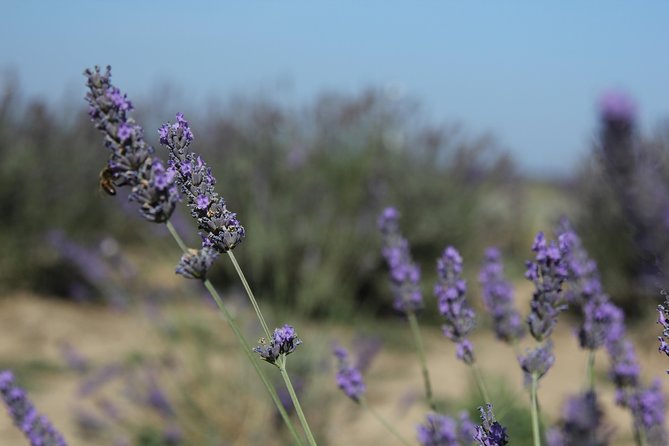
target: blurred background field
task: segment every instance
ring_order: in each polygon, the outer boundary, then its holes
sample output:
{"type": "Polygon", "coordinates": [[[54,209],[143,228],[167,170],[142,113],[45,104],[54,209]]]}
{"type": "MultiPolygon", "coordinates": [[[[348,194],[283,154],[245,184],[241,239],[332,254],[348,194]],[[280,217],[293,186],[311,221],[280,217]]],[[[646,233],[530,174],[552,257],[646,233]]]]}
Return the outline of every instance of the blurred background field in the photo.
{"type": "MultiPolygon", "coordinates": [[[[471,102],[485,103],[495,69],[466,82],[434,59],[416,61],[415,71],[436,69],[450,89],[462,84],[475,91],[464,106],[454,94],[440,101],[435,87],[397,69],[388,83],[373,77],[365,84],[311,82],[301,101],[286,101],[278,92],[227,87],[202,100],[187,92],[201,80],[189,67],[159,85],[132,83],[134,53],[160,52],[153,37],[135,36],[140,47],[126,56],[114,49],[128,36],[104,37],[105,22],[91,25],[98,4],[71,18],[73,39],[93,33],[101,48],[79,48],[53,72],[80,72],[93,63],[111,61],[116,85],[130,94],[136,119],[160,157],[167,158],[157,139],[157,126],[184,110],[195,135],[194,147],[212,167],[218,190],[246,228],[248,236],[235,252],[272,326],[291,322],[305,341],[288,363],[320,445],[392,444],[390,436],[335,388],[332,342],[358,346],[360,356],[369,360],[366,376],[370,402],[409,438],[415,438],[415,426],[425,418],[420,373],[407,326],[394,312],[376,219],[383,207],[394,205],[402,213],[401,227],[422,270],[427,309],[420,317],[439,403],[452,414],[465,409],[477,420],[478,393],[450,343],[442,336],[432,288],[436,278],[435,261],[446,245],[456,246],[463,255],[470,299],[479,314],[474,343],[500,419],[509,429],[513,445],[530,444],[529,405],[513,350],[494,341],[476,279],[485,248],[494,244],[503,251],[507,273],[516,286],[517,306],[525,316],[532,290],[523,275],[534,235],[541,229],[551,236],[560,218],[569,217],[600,269],[605,289],[624,310],[640,355],[644,380],[665,376],[666,363],[656,351],[659,329],[654,311],[667,280],[664,263],[669,241],[669,89],[664,88],[669,68],[647,56],[648,81],[627,67],[636,60],[624,52],[614,64],[613,44],[594,31],[581,56],[593,66],[576,111],[553,97],[576,84],[531,84],[518,95],[544,97],[543,110],[520,106],[496,113],[500,123],[486,127],[485,118],[470,127],[471,102]],[[626,178],[612,167],[599,139],[601,128],[595,97],[613,85],[639,94],[634,155],[626,178]],[[495,128],[515,116],[543,115],[541,128],[526,123],[526,130],[547,144],[535,146],[495,128]],[[588,116],[586,135],[566,126],[572,118],[554,119],[559,107],[564,115],[588,116]],[[616,178],[626,180],[630,193],[622,196],[616,178]],[[644,108],[653,94],[668,102],[644,108]]],[[[46,94],[28,59],[36,44],[18,30],[27,53],[0,52],[0,234],[0,369],[11,368],[39,406],[74,445],[288,445],[281,421],[200,284],[173,274],[180,253],[164,226],[144,222],[122,188],[114,198],[100,190],[98,175],[108,156],[85,111],[83,77],[62,96],[46,94]]],[[[557,364],[541,384],[542,411],[547,425],[558,420],[565,396],[583,389],[586,358],[573,334],[578,314],[562,314],[556,341],[557,364]]],[[[209,275],[253,341],[261,335],[231,264],[221,257],[209,275]]],[[[602,385],[607,423],[616,428],[616,444],[631,444],[630,415],[614,405],[613,386],[602,385]]],[[[212,89],[226,72],[208,59],[229,50],[229,42],[217,47],[214,56],[191,55],[204,66],[201,83],[212,89]]],[[[181,204],[172,221],[193,247],[199,243],[194,222],[181,204]]],[[[244,34],[249,53],[260,39],[270,53],[273,29],[257,25],[244,34]]],[[[664,33],[642,13],[646,29],[623,52],[660,39],[664,33]]],[[[0,444],[19,444],[25,441],[1,410],[0,444]]],[[[487,34],[486,53],[501,76],[513,76],[515,66],[495,65],[494,27],[487,34]]],[[[188,14],[190,23],[203,23],[202,39],[220,37],[201,12],[188,14]]],[[[315,39],[315,29],[299,29],[275,45],[290,45],[292,38],[315,39]]],[[[601,11],[605,25],[615,28],[627,11],[601,11]]],[[[313,25],[330,17],[303,5],[288,10],[307,13],[313,25]]],[[[534,12],[533,33],[550,14],[519,6],[520,15],[534,12]]],[[[597,375],[605,383],[608,360],[601,351],[597,358],[597,375]]],[[[37,14],[13,4],[17,20],[36,21],[37,14]]],[[[150,11],[140,10],[125,26],[150,18],[150,11]]],[[[515,68],[529,79],[531,60],[515,68]]],[[[270,7],[257,21],[265,25],[272,21],[270,7]]],[[[332,11],[333,21],[346,21],[346,14],[332,11]]],[[[451,65],[468,61],[451,52],[451,65]]],[[[186,51],[170,38],[174,55],[186,51]]],[[[153,73],[137,66],[137,79],[153,73]]],[[[296,67],[296,83],[309,76],[296,67]]],[[[250,19],[252,11],[228,11],[250,19]]],[[[415,48],[410,45],[400,53],[409,58],[415,48]]],[[[41,24],[49,32],[65,25],[41,24]]],[[[235,53],[230,56],[238,65],[246,59],[235,53]]],[[[631,39],[635,25],[621,33],[631,39]]],[[[390,68],[406,64],[400,56],[390,68]]],[[[440,54],[436,43],[429,55],[440,54]]],[[[464,18],[478,17],[467,9],[464,18]]]]}

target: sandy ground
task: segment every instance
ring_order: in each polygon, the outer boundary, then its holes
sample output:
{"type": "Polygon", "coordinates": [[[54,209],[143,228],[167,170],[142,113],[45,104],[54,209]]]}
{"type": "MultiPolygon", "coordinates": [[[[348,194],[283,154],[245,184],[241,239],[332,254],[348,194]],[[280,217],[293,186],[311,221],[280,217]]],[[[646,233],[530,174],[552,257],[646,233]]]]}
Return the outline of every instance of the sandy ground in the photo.
{"type": "MultiPolygon", "coordinates": [[[[21,295],[0,301],[0,366],[27,363],[64,364],[60,348],[61,342],[68,342],[96,364],[141,350],[157,349],[155,327],[148,321],[144,311],[117,312],[102,308],[21,295]]],[[[422,393],[421,374],[413,352],[404,348],[396,349],[387,343],[366,374],[368,386],[368,402],[400,432],[408,438],[415,439],[415,426],[424,418],[426,411],[420,401],[410,402],[422,393]]],[[[372,445],[397,443],[375,419],[334,390],[332,371],[328,371],[321,377],[313,380],[312,387],[321,399],[307,398],[304,405],[320,405],[306,408],[307,413],[320,413],[321,432],[331,445],[372,445]]],[[[559,417],[563,396],[583,389],[586,355],[578,349],[567,324],[562,323],[556,334],[556,365],[541,383],[540,398],[544,413],[550,421],[559,417]]],[[[69,439],[70,446],[92,444],[80,436],[74,424],[72,414],[73,399],[79,378],[74,374],[47,367],[31,377],[30,393],[35,403],[69,439]]],[[[471,392],[469,369],[454,359],[454,348],[441,335],[438,329],[423,329],[429,366],[436,395],[442,400],[459,400],[471,392]]],[[[508,392],[522,401],[526,400],[514,352],[511,348],[494,341],[488,336],[480,335],[473,338],[480,366],[488,382],[504,382],[508,392]]],[[[655,324],[649,324],[649,332],[635,336],[646,379],[650,380],[653,375],[666,379],[667,358],[657,354],[655,324]]],[[[609,423],[616,428],[616,444],[631,444],[629,414],[614,406],[612,387],[603,384],[600,389],[609,423]]],[[[203,324],[223,324],[214,311],[199,302],[169,304],[164,312],[181,317],[190,314],[203,324]]],[[[320,346],[327,346],[327,338],[352,338],[352,328],[312,326],[302,323],[301,336],[305,339],[321,337],[320,346]]],[[[0,410],[0,445],[28,445],[14,426],[4,410],[0,410]]],[[[232,379],[240,379],[240,374],[234,371],[234,361],[222,361],[232,379]]],[[[602,355],[597,356],[598,371],[604,375],[608,360],[602,355]]],[[[232,343],[231,333],[224,326],[215,334],[232,343]]],[[[264,405],[257,404],[250,409],[257,419],[268,414],[261,415],[264,405]]],[[[243,429],[258,429],[255,422],[243,429]]],[[[245,439],[232,444],[253,444],[245,439]]]]}

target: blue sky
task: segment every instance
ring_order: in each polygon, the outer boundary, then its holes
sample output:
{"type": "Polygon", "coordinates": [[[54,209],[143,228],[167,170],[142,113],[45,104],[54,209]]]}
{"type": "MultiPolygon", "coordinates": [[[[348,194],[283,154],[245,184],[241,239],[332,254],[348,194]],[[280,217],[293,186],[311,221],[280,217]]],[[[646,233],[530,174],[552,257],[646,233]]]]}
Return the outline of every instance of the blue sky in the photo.
{"type": "Polygon", "coordinates": [[[136,100],[147,97],[160,82],[173,84],[190,107],[203,103],[208,98],[263,92],[293,103],[307,102],[322,90],[357,91],[368,86],[398,86],[409,96],[420,100],[429,121],[459,122],[473,135],[491,131],[508,148],[526,171],[568,173],[584,157],[596,127],[595,101],[602,92],[613,88],[626,90],[637,101],[644,130],[648,131],[669,114],[669,25],[669,2],[566,1],[562,2],[340,1],[156,2],[96,0],[57,2],[3,0],[3,25],[0,29],[0,72],[12,69],[18,76],[24,93],[43,96],[55,101],[82,95],[82,69],[95,64],[113,65],[115,83],[136,100]]]}

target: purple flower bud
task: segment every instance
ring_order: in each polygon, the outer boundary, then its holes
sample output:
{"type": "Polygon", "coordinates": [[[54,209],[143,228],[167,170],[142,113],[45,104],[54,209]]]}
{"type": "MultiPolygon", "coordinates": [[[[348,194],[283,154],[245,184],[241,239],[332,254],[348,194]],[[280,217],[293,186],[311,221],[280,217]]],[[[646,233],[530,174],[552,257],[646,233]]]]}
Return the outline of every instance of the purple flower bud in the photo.
{"type": "Polygon", "coordinates": [[[600,97],[599,108],[602,119],[606,121],[618,122],[622,122],[630,124],[634,122],[637,113],[635,104],[631,97],[624,93],[619,91],[609,91],[600,97]]]}
{"type": "Polygon", "coordinates": [[[188,253],[183,254],[176,269],[176,273],[188,279],[205,279],[208,271],[219,254],[216,250],[210,247],[204,247],[199,250],[190,249],[188,253]]]}
{"type": "Polygon", "coordinates": [[[613,430],[604,425],[603,411],[597,401],[595,392],[584,392],[586,393],[569,398],[563,409],[562,419],[558,427],[553,428],[548,434],[549,440],[548,442],[549,446],[605,446],[609,444],[612,431],[613,430]]]}
{"type": "Polygon", "coordinates": [[[538,379],[542,378],[552,366],[555,362],[555,358],[552,351],[553,345],[551,340],[547,340],[541,345],[533,349],[527,351],[525,355],[518,358],[522,369],[525,374],[525,378],[526,382],[530,382],[532,376],[536,375],[538,379]]]}
{"type": "Polygon", "coordinates": [[[286,324],[282,327],[276,328],[273,333],[272,338],[269,342],[262,338],[260,344],[252,350],[260,355],[262,359],[274,365],[276,361],[281,355],[287,355],[292,353],[296,349],[298,345],[302,344],[302,340],[298,338],[295,329],[290,325],[286,324]]]}
{"type": "Polygon", "coordinates": [[[643,431],[647,440],[647,444],[655,446],[666,445],[668,440],[667,430],[665,423],[665,403],[660,381],[656,379],[651,386],[647,388],[637,388],[629,397],[627,403],[634,417],[635,425],[638,429],[643,431]]]}
{"type": "Polygon", "coordinates": [[[458,441],[457,424],[452,418],[441,414],[432,413],[427,415],[427,421],[417,427],[417,434],[418,440],[421,446],[459,446],[460,442],[458,441]]]}

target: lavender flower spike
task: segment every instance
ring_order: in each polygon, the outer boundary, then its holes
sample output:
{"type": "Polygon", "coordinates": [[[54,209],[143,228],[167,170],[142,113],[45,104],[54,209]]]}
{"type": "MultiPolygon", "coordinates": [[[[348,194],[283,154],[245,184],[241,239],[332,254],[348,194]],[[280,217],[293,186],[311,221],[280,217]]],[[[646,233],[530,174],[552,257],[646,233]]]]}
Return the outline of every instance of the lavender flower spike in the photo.
{"type": "Polygon", "coordinates": [[[283,327],[275,329],[273,333],[272,338],[269,342],[262,338],[259,345],[252,350],[260,355],[262,359],[274,365],[276,361],[281,355],[287,355],[295,351],[298,345],[302,344],[302,340],[298,338],[295,329],[291,325],[285,324],[283,327]]]}
{"type": "Polygon", "coordinates": [[[421,446],[460,446],[457,430],[457,424],[452,418],[441,414],[432,413],[427,415],[426,423],[418,426],[417,431],[418,440],[421,446]]]}
{"type": "Polygon", "coordinates": [[[390,207],[383,210],[378,220],[378,226],[384,237],[384,245],[382,253],[389,267],[394,297],[394,308],[403,313],[416,312],[423,308],[423,300],[419,284],[420,278],[420,269],[413,261],[410,254],[408,241],[402,237],[399,228],[399,212],[394,208],[390,207]]]}
{"type": "Polygon", "coordinates": [[[664,446],[668,444],[669,436],[667,432],[665,420],[666,405],[663,394],[660,381],[656,379],[651,386],[647,388],[638,387],[629,397],[628,402],[631,411],[633,415],[636,428],[644,432],[648,445],[653,446],[664,446]]]}
{"type": "Polygon", "coordinates": [[[355,402],[359,402],[366,390],[361,371],[356,367],[351,364],[348,353],[344,348],[336,346],[333,351],[338,360],[338,370],[336,376],[337,385],[347,396],[355,402]]]}
{"type": "MultiPolygon", "coordinates": [[[[658,305],[657,312],[658,310],[658,318],[657,323],[662,326],[662,335],[658,337],[660,344],[659,351],[664,353],[669,357],[669,345],[666,340],[669,340],[669,293],[665,290],[660,291],[665,298],[664,305],[658,305]]],[[[669,373],[669,370],[666,371],[669,373]]]]}
{"type": "Polygon", "coordinates": [[[178,201],[178,191],[174,183],[176,172],[170,168],[165,168],[160,160],[154,157],[154,149],[144,141],[142,128],[127,114],[133,109],[132,104],[120,90],[111,84],[111,67],[107,67],[105,73],[101,73],[100,68],[96,66],[94,70],[87,69],[84,73],[89,91],[86,96],[89,106],[89,115],[96,127],[105,135],[104,144],[111,151],[107,166],[101,173],[101,184],[110,193],[115,193],[114,186],[131,186],[129,200],[140,203],[140,213],[147,220],[158,223],[166,222],[170,217],[178,201]]]}
{"type": "Polygon", "coordinates": [[[62,436],[56,431],[46,417],[38,413],[23,390],[16,385],[13,374],[9,371],[2,371],[0,374],[0,393],[4,401],[15,424],[25,435],[29,439],[31,446],[66,446],[66,443],[62,436]]]}
{"type": "Polygon", "coordinates": [[[559,427],[552,428],[548,433],[548,446],[608,446],[612,432],[604,423],[603,411],[597,401],[596,394],[590,391],[570,398],[564,406],[562,419],[559,427]]]}
{"type": "Polygon", "coordinates": [[[485,262],[479,274],[479,283],[481,284],[484,304],[488,312],[492,315],[494,330],[498,339],[508,343],[518,342],[526,333],[520,314],[515,309],[513,303],[513,287],[504,277],[500,251],[496,248],[488,248],[485,253],[485,262]]]}
{"type": "Polygon", "coordinates": [[[555,362],[555,358],[552,351],[553,345],[551,340],[548,340],[536,348],[526,352],[526,355],[518,358],[522,369],[525,374],[526,383],[530,381],[532,376],[536,374],[538,380],[545,375],[555,362]]]}
{"type": "Polygon", "coordinates": [[[479,446],[504,446],[508,444],[508,436],[504,427],[498,422],[495,419],[492,408],[492,404],[487,404],[486,410],[482,407],[479,408],[482,421],[482,425],[476,427],[476,432],[474,438],[479,446]]]}
{"type": "Polygon", "coordinates": [[[176,269],[176,273],[188,279],[200,279],[205,280],[207,272],[219,254],[214,248],[208,247],[204,247],[199,250],[190,249],[187,253],[183,254],[176,269]]]}
{"type": "Polygon", "coordinates": [[[568,307],[563,303],[562,290],[562,285],[567,277],[567,270],[564,259],[567,249],[566,245],[562,244],[558,246],[554,241],[547,243],[543,233],[539,232],[535,238],[532,249],[535,254],[535,260],[526,262],[527,270],[524,277],[533,282],[535,287],[531,304],[531,312],[528,318],[529,331],[537,341],[541,341],[550,336],[557,322],[557,315],[568,307]]]}
{"type": "Polygon", "coordinates": [[[462,259],[459,253],[455,248],[448,246],[437,263],[437,268],[439,279],[435,287],[435,294],[438,300],[439,311],[445,319],[445,323],[442,327],[444,335],[456,344],[457,358],[470,365],[475,361],[472,344],[466,337],[475,325],[475,315],[465,298],[466,288],[466,283],[461,277],[463,265],[462,259]]]}
{"type": "Polygon", "coordinates": [[[228,210],[224,199],[215,192],[214,187],[216,181],[206,163],[198,156],[189,149],[194,137],[188,123],[184,118],[183,114],[178,113],[174,124],[164,124],[159,130],[160,142],[169,149],[169,157],[170,167],[176,171],[176,182],[185,196],[193,218],[196,219],[204,247],[212,247],[221,253],[225,253],[241,243],[245,236],[245,231],[237,219],[236,214],[228,210]]]}

